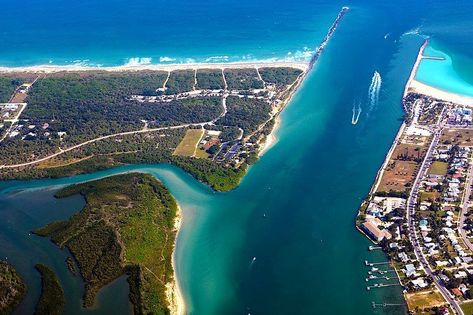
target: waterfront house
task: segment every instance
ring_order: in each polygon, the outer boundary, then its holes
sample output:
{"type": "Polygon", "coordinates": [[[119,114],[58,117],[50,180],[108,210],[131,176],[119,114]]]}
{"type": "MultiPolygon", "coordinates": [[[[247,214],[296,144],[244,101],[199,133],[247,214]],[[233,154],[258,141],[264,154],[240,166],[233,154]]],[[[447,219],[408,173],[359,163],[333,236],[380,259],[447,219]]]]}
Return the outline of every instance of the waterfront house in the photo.
{"type": "Polygon", "coordinates": [[[379,242],[386,238],[388,240],[392,238],[392,235],[386,230],[385,229],[381,230],[378,226],[382,224],[381,220],[377,218],[373,218],[364,222],[362,225],[362,228],[367,235],[375,241],[379,242]]]}

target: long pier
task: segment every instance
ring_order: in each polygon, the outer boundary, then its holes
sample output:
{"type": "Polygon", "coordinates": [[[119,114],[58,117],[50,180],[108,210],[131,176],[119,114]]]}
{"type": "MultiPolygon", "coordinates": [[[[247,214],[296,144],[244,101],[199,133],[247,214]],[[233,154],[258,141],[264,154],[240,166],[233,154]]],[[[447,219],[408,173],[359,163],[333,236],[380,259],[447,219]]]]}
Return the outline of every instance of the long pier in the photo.
{"type": "Polygon", "coordinates": [[[319,47],[317,47],[316,51],[312,57],[309,63],[307,72],[309,72],[312,68],[324,50],[328,42],[333,35],[336,29],[343,18],[348,11],[350,7],[344,6],[341,10],[337,16],[335,20],[330,27],[327,33],[319,47]]]}

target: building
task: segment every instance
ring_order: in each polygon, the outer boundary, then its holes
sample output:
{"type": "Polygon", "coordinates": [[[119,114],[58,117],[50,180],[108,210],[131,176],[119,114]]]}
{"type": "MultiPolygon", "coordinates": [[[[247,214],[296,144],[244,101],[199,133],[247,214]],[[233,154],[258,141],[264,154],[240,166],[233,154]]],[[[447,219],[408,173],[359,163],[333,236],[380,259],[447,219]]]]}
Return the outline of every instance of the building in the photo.
{"type": "Polygon", "coordinates": [[[386,230],[378,228],[378,225],[382,223],[378,218],[367,221],[366,221],[362,224],[362,228],[367,235],[374,240],[378,242],[379,242],[386,238],[388,240],[392,238],[392,235],[386,230]]]}

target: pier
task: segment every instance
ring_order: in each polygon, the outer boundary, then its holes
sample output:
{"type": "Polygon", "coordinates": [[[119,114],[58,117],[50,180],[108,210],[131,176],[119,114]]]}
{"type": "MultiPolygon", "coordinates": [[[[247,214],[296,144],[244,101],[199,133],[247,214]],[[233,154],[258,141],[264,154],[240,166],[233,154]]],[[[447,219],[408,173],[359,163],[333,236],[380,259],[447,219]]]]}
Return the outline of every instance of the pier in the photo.
{"type": "Polygon", "coordinates": [[[371,262],[371,263],[366,260],[365,261],[365,265],[367,266],[382,265],[388,264],[391,262],[371,262]]]}
{"type": "Polygon", "coordinates": [[[443,57],[429,56],[424,56],[421,58],[431,60],[436,60],[443,61],[447,59],[443,57]]]}
{"type": "Polygon", "coordinates": [[[394,286],[400,286],[400,284],[398,283],[385,284],[379,283],[377,283],[371,286],[367,286],[366,289],[369,290],[377,288],[389,287],[394,286]]]}
{"type": "Polygon", "coordinates": [[[375,250],[382,249],[382,247],[378,246],[370,246],[368,247],[369,251],[375,250]]]}
{"type": "Polygon", "coordinates": [[[373,308],[379,307],[383,307],[398,306],[404,306],[404,304],[394,303],[375,303],[373,300],[372,305],[373,308]]]}

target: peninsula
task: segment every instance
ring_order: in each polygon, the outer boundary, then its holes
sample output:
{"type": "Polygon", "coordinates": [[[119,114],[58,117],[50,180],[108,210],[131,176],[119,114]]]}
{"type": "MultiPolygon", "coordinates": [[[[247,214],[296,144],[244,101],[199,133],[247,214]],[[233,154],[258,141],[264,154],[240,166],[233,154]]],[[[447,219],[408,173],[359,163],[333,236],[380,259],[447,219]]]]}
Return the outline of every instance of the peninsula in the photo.
{"type": "MultiPolygon", "coordinates": [[[[256,63],[154,65],[134,67],[92,68],[51,66],[0,69],[0,180],[62,177],[91,172],[120,165],[146,163],[169,163],[178,166],[217,191],[227,191],[236,187],[248,168],[271,145],[278,117],[322,53],[348,9],[343,7],[308,64],[282,62],[256,63]]],[[[57,199],[79,194],[85,198],[87,206],[68,220],[49,224],[34,231],[37,235],[48,237],[61,248],[68,248],[74,258],[67,259],[67,266],[72,269],[75,261],[85,284],[83,306],[92,307],[99,290],[124,274],[128,275],[131,303],[136,314],[183,314],[185,310],[173,266],[173,250],[179,226],[179,207],[165,187],[150,175],[125,174],[63,188],[56,195],[57,199]]],[[[60,283],[46,266],[37,265],[43,277],[43,288],[47,287],[38,306],[42,309],[58,313],[63,304],[60,283]]]]}
{"type": "Polygon", "coordinates": [[[473,300],[473,212],[471,206],[471,191],[473,180],[473,126],[472,122],[473,98],[453,94],[424,84],[415,80],[415,75],[429,41],[425,41],[421,48],[404,92],[402,102],[406,115],[403,123],[367,197],[362,204],[357,219],[358,229],[382,248],[390,260],[390,269],[374,267],[373,263],[365,262],[372,268],[367,281],[376,283],[367,285],[369,289],[392,285],[384,275],[393,270],[403,288],[408,308],[413,314],[472,314],[473,300]]]}

